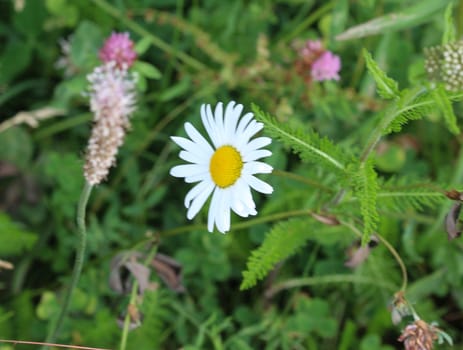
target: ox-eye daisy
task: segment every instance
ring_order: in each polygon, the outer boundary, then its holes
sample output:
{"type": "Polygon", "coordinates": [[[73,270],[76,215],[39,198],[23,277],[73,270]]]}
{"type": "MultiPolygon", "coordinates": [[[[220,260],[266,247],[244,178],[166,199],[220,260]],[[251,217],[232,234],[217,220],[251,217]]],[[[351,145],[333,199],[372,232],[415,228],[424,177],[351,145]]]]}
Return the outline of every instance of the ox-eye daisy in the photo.
{"type": "Polygon", "coordinates": [[[262,193],[269,194],[273,192],[272,186],[253,176],[257,174],[269,173],[273,170],[271,166],[258,160],[272,154],[269,150],[261,149],[271,143],[271,139],[267,137],[258,137],[251,140],[251,137],[263,128],[263,124],[254,120],[252,112],[240,117],[244,106],[231,101],[224,110],[222,102],[218,103],[213,113],[210,105],[201,105],[201,117],[204,127],[210,138],[212,145],[201,135],[191,123],[185,123],[185,130],[190,139],[181,137],[172,137],[173,141],[184,149],[179,153],[180,158],[190,163],[173,167],[170,172],[172,176],[184,178],[187,183],[198,183],[187,193],[184,203],[187,210],[187,218],[191,220],[201,209],[212,193],[212,198],[210,203],[208,217],[208,230],[212,232],[215,224],[219,232],[226,233],[230,228],[230,209],[243,218],[257,214],[251,192],[251,188],[262,193]]]}

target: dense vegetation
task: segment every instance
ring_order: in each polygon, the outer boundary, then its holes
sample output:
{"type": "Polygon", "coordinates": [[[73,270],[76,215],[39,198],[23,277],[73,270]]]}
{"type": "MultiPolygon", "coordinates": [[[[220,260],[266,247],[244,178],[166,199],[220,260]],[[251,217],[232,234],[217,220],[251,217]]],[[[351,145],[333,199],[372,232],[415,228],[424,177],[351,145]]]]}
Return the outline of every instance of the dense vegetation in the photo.
{"type": "Polygon", "coordinates": [[[463,245],[459,236],[463,173],[463,142],[461,128],[463,89],[463,3],[449,0],[330,0],[221,1],[147,0],[13,0],[0,2],[0,291],[0,350],[34,348],[38,345],[14,344],[6,340],[55,343],[112,349],[348,349],[375,350],[400,349],[463,348],[463,245]],[[171,175],[171,169],[183,162],[175,136],[188,137],[187,121],[208,139],[201,117],[201,104],[226,104],[235,100],[264,127],[257,134],[273,154],[261,161],[270,164],[257,177],[272,187],[274,191],[252,191],[258,215],[243,218],[232,213],[230,232],[208,232],[208,208],[216,204],[211,200],[189,221],[183,200],[193,185],[171,175]],[[112,33],[127,33],[134,45],[128,68],[118,66],[134,99],[117,123],[124,138],[108,176],[89,185],[89,138],[105,128],[93,103],[96,94],[108,88],[95,70],[110,59],[102,51],[112,33]],[[66,314],[62,312],[71,282],[76,282],[66,314]],[[73,273],[79,251],[84,258],[80,276],[73,273]],[[82,249],[82,235],[86,236],[86,248],[82,249]]]}

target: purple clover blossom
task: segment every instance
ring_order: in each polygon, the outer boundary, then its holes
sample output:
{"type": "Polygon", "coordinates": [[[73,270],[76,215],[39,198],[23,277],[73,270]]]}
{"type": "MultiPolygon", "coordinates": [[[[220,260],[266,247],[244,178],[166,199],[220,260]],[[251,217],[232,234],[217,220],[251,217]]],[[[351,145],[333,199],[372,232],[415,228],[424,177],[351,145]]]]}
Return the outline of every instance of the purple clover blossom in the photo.
{"type": "Polygon", "coordinates": [[[341,66],[341,62],[339,56],[335,55],[329,51],[326,51],[318,57],[313,63],[311,67],[311,76],[314,80],[318,81],[331,80],[340,80],[339,73],[341,66]]]}
{"type": "Polygon", "coordinates": [[[129,37],[129,33],[119,33],[113,32],[109,38],[105,42],[102,48],[99,53],[99,58],[105,63],[113,61],[115,62],[117,67],[121,68],[124,66],[128,68],[133,64],[137,57],[137,55],[133,48],[134,44],[132,40],[131,41],[129,37]]]}

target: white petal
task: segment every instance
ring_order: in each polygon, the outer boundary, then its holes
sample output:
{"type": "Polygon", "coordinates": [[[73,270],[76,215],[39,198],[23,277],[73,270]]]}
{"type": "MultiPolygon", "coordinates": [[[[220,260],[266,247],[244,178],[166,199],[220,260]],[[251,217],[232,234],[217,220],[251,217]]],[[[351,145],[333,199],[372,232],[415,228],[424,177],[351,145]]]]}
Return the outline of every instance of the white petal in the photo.
{"type": "Polygon", "coordinates": [[[245,175],[246,181],[249,185],[251,187],[255,190],[262,193],[266,194],[270,194],[274,191],[273,190],[272,186],[271,186],[265,182],[251,175],[245,175]]]}
{"type": "Polygon", "coordinates": [[[238,215],[242,217],[247,217],[250,215],[256,215],[257,213],[255,209],[255,205],[252,199],[248,186],[246,186],[243,192],[237,187],[234,189],[231,202],[231,209],[238,215]],[[249,196],[251,196],[250,201],[246,202],[242,199],[247,196],[246,192],[249,192],[249,196]],[[247,189],[249,191],[246,191],[246,187],[247,189]]]}
{"type": "Polygon", "coordinates": [[[227,233],[230,229],[230,210],[231,194],[230,190],[225,189],[220,192],[222,192],[220,197],[219,208],[218,216],[216,216],[216,222],[218,230],[222,233],[227,233]]]}
{"type": "Polygon", "coordinates": [[[186,208],[189,208],[192,200],[196,198],[199,194],[205,191],[210,187],[211,182],[204,180],[206,181],[202,181],[189,190],[186,196],[185,197],[184,204],[186,208]]]}
{"type": "Polygon", "coordinates": [[[238,142],[239,142],[238,147],[242,148],[241,147],[248,142],[250,138],[264,128],[264,124],[254,120],[250,122],[248,126],[244,131],[239,137],[238,142]]]}
{"type": "Polygon", "coordinates": [[[211,154],[213,153],[213,150],[209,143],[206,140],[196,129],[191,123],[187,122],[186,124],[185,122],[185,130],[189,137],[194,141],[198,148],[202,149],[202,153],[211,154]]]}
{"type": "Polygon", "coordinates": [[[248,162],[244,164],[243,171],[247,174],[253,175],[254,174],[262,174],[271,173],[273,169],[273,167],[263,162],[255,161],[251,161],[253,162],[248,162]]]}
{"type": "MultiPolygon", "coordinates": [[[[216,135],[217,134],[215,126],[213,119],[210,119],[208,114],[207,112],[207,108],[205,104],[202,104],[201,107],[201,113],[200,111],[202,121],[208,135],[211,140],[213,145],[216,147],[217,142],[216,135]]],[[[207,105],[209,108],[210,109],[210,105],[207,105]]]]}
{"type": "Polygon", "coordinates": [[[241,147],[241,150],[243,154],[254,151],[261,148],[271,144],[272,140],[271,138],[267,137],[257,137],[241,147]]]}
{"type": "Polygon", "coordinates": [[[237,123],[243,109],[243,105],[239,104],[235,105],[235,101],[228,102],[225,112],[224,121],[224,125],[226,136],[226,142],[232,142],[235,137],[235,132],[237,127],[237,123]]]}
{"type": "Polygon", "coordinates": [[[207,187],[194,198],[191,205],[188,210],[187,214],[187,218],[191,220],[193,218],[194,218],[203,206],[206,201],[212,192],[214,187],[214,183],[208,183],[205,180],[204,182],[202,182],[207,184],[207,187]]]}
{"type": "Polygon", "coordinates": [[[178,145],[185,150],[189,151],[190,152],[198,154],[198,148],[195,143],[190,140],[186,138],[174,136],[171,136],[171,139],[178,145]]]}
{"type": "Polygon", "coordinates": [[[222,143],[224,142],[225,135],[224,124],[223,107],[223,103],[219,101],[216,106],[214,113],[216,127],[222,143]]]}
{"type": "Polygon", "coordinates": [[[186,151],[182,151],[178,154],[181,159],[191,163],[202,164],[208,164],[210,159],[210,157],[199,156],[199,155],[186,151]]]}
{"type": "Polygon", "coordinates": [[[239,178],[233,186],[234,188],[234,194],[236,198],[240,201],[242,206],[246,209],[246,213],[251,215],[255,215],[257,213],[255,210],[255,204],[253,200],[250,188],[243,178],[239,178]]]}
{"type": "Polygon", "coordinates": [[[200,165],[194,164],[181,164],[183,165],[179,165],[172,167],[169,174],[175,177],[189,177],[190,175],[194,175],[199,174],[204,172],[205,167],[200,165]]]}
{"type": "Polygon", "coordinates": [[[219,212],[219,208],[221,189],[217,187],[216,187],[213,193],[209,208],[208,217],[208,230],[209,232],[213,232],[216,219],[217,215],[219,215],[218,210],[219,212]]]}
{"type": "Polygon", "coordinates": [[[259,149],[245,154],[243,156],[243,161],[246,162],[254,161],[261,158],[267,157],[272,155],[272,152],[268,150],[263,149],[259,149]]]}
{"type": "Polygon", "coordinates": [[[209,134],[210,137],[215,147],[216,148],[220,147],[223,144],[222,141],[220,130],[218,128],[216,122],[215,124],[214,116],[212,112],[211,105],[207,104],[209,105],[206,105],[206,112],[207,120],[209,124],[212,131],[209,134]]]}
{"type": "Polygon", "coordinates": [[[236,136],[237,137],[241,137],[240,136],[244,131],[253,117],[253,113],[246,113],[241,119],[239,123],[235,134],[236,136]]]}
{"type": "Polygon", "coordinates": [[[184,178],[184,181],[187,183],[194,183],[196,182],[210,180],[211,178],[208,170],[201,173],[196,174],[192,175],[189,175],[184,178]]]}

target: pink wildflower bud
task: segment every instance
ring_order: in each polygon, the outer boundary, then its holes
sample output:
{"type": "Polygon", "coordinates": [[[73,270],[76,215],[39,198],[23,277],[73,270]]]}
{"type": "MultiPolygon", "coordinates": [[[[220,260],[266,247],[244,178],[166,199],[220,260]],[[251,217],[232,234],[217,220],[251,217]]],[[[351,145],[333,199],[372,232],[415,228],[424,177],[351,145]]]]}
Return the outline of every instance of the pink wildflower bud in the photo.
{"type": "Polygon", "coordinates": [[[339,80],[340,78],[338,73],[341,67],[341,63],[340,58],[336,55],[332,54],[330,51],[326,51],[312,64],[311,71],[311,75],[313,79],[317,81],[330,80],[339,80]]]}
{"type": "Polygon", "coordinates": [[[134,76],[129,74],[125,68],[121,69],[117,67],[115,62],[112,61],[102,66],[97,67],[87,78],[90,83],[89,93],[90,99],[90,108],[94,115],[94,123],[91,135],[86,152],[86,161],[84,167],[84,175],[88,183],[92,185],[99,184],[107,176],[110,167],[115,165],[118,148],[122,145],[126,131],[130,127],[129,118],[135,109],[135,80],[134,76]]]}
{"type": "Polygon", "coordinates": [[[112,61],[116,62],[117,67],[122,68],[123,66],[130,67],[136,59],[137,55],[133,48],[134,44],[129,37],[129,33],[117,33],[113,32],[109,38],[105,42],[102,48],[99,53],[99,57],[105,64],[112,61]]]}

